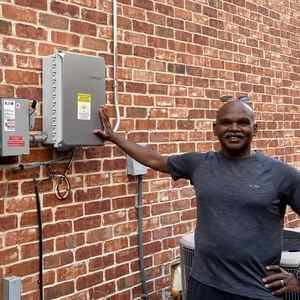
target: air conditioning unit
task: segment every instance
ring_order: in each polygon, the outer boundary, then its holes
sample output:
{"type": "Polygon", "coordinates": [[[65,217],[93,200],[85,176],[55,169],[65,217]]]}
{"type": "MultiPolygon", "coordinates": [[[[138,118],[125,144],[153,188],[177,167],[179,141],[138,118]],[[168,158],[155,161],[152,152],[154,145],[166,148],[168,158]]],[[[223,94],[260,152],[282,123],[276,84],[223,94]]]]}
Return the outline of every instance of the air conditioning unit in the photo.
{"type": "MultiPolygon", "coordinates": [[[[280,266],[289,272],[295,273],[300,265],[300,228],[294,229],[284,230],[283,250],[286,250],[282,252],[281,262],[280,266]],[[290,247],[291,251],[287,251],[290,247]]],[[[180,241],[181,264],[182,274],[182,289],[183,300],[188,300],[186,295],[187,291],[187,282],[191,271],[195,245],[194,240],[194,233],[191,233],[184,236],[180,241]]],[[[300,293],[293,292],[289,292],[284,295],[284,300],[300,300],[300,293]]]]}

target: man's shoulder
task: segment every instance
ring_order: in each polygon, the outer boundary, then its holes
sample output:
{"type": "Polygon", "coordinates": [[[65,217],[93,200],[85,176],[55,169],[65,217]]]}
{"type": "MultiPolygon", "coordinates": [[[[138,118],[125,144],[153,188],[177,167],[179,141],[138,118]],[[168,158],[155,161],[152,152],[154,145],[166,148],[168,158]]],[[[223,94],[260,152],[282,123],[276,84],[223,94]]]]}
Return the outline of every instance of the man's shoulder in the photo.
{"type": "Polygon", "coordinates": [[[272,157],[263,153],[258,151],[257,154],[258,160],[262,162],[266,163],[276,172],[281,172],[285,174],[288,173],[299,173],[299,170],[297,169],[293,166],[275,157],[272,157]]]}

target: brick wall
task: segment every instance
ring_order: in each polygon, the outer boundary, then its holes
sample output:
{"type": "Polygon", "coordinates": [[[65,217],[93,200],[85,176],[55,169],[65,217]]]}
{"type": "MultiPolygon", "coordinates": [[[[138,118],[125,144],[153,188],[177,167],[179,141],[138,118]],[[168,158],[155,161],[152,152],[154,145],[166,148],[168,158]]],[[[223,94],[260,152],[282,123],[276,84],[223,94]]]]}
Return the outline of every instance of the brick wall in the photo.
{"type": "MultiPolygon", "coordinates": [[[[119,40],[118,73],[121,116],[121,132],[133,141],[150,144],[153,148],[166,155],[188,151],[207,151],[215,148],[216,142],[212,133],[212,123],[221,95],[250,94],[253,100],[260,130],[255,141],[255,147],[294,165],[300,168],[300,66],[300,6],[297,0],[196,0],[119,0],[118,4],[119,40]]],[[[70,173],[72,192],[67,201],[56,200],[51,180],[42,183],[45,261],[45,299],[85,300],[90,299],[136,299],[140,294],[137,251],[135,201],[137,186],[136,179],[126,175],[125,155],[110,143],[102,147],[77,149],[70,173]]],[[[112,104],[112,2],[108,0],[70,0],[64,1],[2,0],[0,7],[0,96],[23,97],[41,102],[41,57],[51,54],[56,50],[66,50],[104,56],[107,66],[107,103],[112,104]]],[[[150,170],[144,182],[144,216],[146,268],[152,299],[162,299],[170,284],[170,265],[179,256],[178,241],[183,234],[192,230],[195,224],[194,193],[186,181],[172,182],[168,176],[150,170]]],[[[38,299],[38,254],[36,210],[32,179],[35,174],[41,179],[46,179],[46,171],[39,168],[18,173],[1,171],[0,200],[0,276],[16,275],[22,277],[22,300],[38,299]]],[[[30,155],[21,157],[22,162],[46,161],[53,158],[53,150],[41,147],[32,147],[30,155]]],[[[290,227],[300,225],[294,214],[290,212],[285,219],[290,227]]],[[[35,131],[41,131],[41,117],[37,118],[35,131]]],[[[113,117],[113,108],[110,104],[110,113],[113,117]]]]}

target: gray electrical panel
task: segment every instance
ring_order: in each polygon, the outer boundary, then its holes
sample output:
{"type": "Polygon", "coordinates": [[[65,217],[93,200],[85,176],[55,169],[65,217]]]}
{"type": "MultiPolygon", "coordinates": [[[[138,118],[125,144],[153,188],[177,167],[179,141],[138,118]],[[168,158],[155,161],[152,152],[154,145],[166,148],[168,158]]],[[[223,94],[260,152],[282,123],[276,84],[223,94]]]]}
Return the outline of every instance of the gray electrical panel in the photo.
{"type": "Polygon", "coordinates": [[[47,57],[43,58],[43,130],[47,135],[47,139],[45,143],[52,144],[57,148],[66,149],[78,145],[100,145],[104,142],[92,133],[94,129],[99,128],[98,107],[105,104],[105,63],[103,58],[73,53],[67,53],[59,52],[47,57]]]}
{"type": "Polygon", "coordinates": [[[29,154],[29,111],[28,100],[24,99],[8,98],[0,98],[0,109],[1,125],[1,129],[0,156],[12,156],[25,154],[29,154]]]}

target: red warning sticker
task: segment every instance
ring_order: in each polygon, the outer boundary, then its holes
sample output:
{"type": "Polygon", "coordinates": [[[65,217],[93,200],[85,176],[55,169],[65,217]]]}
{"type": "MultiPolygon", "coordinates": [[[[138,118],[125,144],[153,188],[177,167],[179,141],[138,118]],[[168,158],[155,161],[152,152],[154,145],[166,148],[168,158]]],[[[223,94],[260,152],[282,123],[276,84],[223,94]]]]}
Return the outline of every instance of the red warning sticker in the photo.
{"type": "Polygon", "coordinates": [[[24,147],[24,140],[23,136],[9,136],[8,139],[7,143],[8,147],[24,147]]]}

